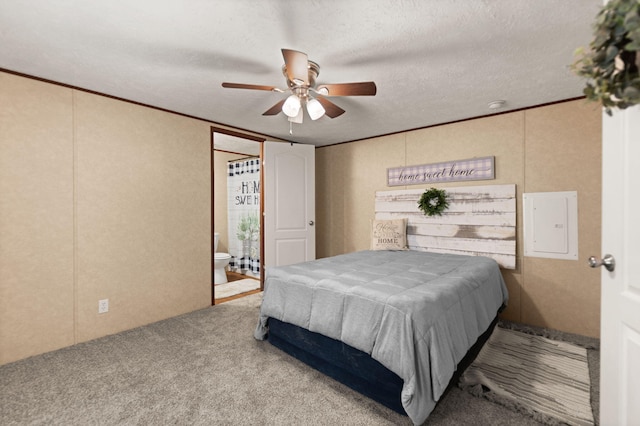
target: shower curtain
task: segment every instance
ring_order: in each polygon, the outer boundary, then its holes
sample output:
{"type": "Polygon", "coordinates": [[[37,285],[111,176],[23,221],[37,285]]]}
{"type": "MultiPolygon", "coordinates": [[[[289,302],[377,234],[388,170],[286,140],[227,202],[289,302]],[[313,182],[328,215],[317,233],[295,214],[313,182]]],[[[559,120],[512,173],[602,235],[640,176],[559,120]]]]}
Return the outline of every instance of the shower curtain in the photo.
{"type": "Polygon", "coordinates": [[[229,161],[227,182],[228,186],[228,212],[229,240],[228,247],[231,258],[229,265],[231,270],[238,273],[259,277],[260,273],[260,158],[250,158],[236,161],[229,161]]]}

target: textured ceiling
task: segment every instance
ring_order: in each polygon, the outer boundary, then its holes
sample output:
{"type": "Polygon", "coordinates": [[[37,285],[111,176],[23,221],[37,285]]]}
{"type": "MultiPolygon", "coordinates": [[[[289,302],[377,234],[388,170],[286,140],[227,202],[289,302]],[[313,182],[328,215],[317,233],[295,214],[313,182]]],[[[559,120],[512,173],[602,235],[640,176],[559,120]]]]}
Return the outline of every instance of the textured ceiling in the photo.
{"type": "Polygon", "coordinates": [[[314,144],[318,146],[365,138],[579,97],[584,83],[569,70],[576,47],[587,46],[591,38],[591,26],[603,0],[426,0],[416,1],[247,0],[187,1],[151,0],[115,0],[103,1],[69,0],[48,1],[2,0],[0,4],[0,68],[86,89],[282,139],[314,144]],[[221,88],[222,81],[287,87],[281,69],[283,62],[280,48],[300,50],[321,66],[318,84],[375,80],[379,91],[375,97],[333,97],[332,101],[347,111],[342,116],[295,124],[291,136],[286,115],[262,116],[263,112],[287,95],[272,92],[221,88]],[[507,101],[503,109],[489,110],[488,102],[500,99],[507,101]]]}

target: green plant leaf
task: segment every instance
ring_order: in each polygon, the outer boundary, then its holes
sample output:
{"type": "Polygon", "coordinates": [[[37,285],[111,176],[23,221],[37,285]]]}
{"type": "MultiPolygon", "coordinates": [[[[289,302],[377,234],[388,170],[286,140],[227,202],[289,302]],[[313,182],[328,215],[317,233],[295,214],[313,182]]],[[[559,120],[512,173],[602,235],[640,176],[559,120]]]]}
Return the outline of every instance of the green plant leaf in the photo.
{"type": "Polygon", "coordinates": [[[627,35],[628,39],[635,41],[640,41],[640,27],[636,29],[632,31],[630,31],[627,35]]]}
{"type": "Polygon", "coordinates": [[[626,30],[624,26],[618,25],[614,28],[613,33],[614,37],[618,39],[622,38],[626,32],[626,30]]]}
{"type": "Polygon", "coordinates": [[[640,40],[634,40],[624,46],[624,49],[627,51],[640,51],[640,40]]]}
{"type": "Polygon", "coordinates": [[[612,45],[606,49],[606,53],[605,62],[607,63],[613,61],[618,54],[619,50],[616,46],[612,45]]]}
{"type": "Polygon", "coordinates": [[[640,0],[609,0],[596,16],[595,23],[593,27],[593,40],[589,45],[590,49],[586,53],[584,49],[576,51],[577,58],[571,67],[574,73],[587,79],[583,92],[587,99],[601,103],[606,113],[610,115],[612,108],[625,108],[640,103],[640,76],[638,72],[640,61],[632,52],[640,52],[640,0]]]}
{"type": "Polygon", "coordinates": [[[607,5],[611,8],[610,9],[615,11],[619,15],[625,15],[630,11],[633,6],[633,2],[628,0],[613,0],[607,5]]]}
{"type": "Polygon", "coordinates": [[[633,30],[639,27],[640,25],[640,17],[635,10],[631,10],[626,14],[624,22],[624,26],[628,32],[629,31],[633,30]]]}
{"type": "Polygon", "coordinates": [[[602,49],[598,51],[593,55],[593,61],[598,63],[604,61],[606,57],[606,51],[603,49],[602,49]]]}
{"type": "Polygon", "coordinates": [[[632,86],[628,86],[623,90],[622,94],[624,98],[631,99],[636,99],[640,98],[640,89],[637,88],[632,86]]]}

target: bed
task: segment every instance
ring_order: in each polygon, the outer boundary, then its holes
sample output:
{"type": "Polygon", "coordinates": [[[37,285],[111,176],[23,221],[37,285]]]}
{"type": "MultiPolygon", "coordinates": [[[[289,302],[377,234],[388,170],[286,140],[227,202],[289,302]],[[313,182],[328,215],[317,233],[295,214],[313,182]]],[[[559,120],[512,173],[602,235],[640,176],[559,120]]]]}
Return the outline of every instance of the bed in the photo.
{"type": "Polygon", "coordinates": [[[459,363],[482,334],[489,329],[500,309],[507,304],[508,294],[497,261],[486,257],[444,254],[407,250],[367,250],[293,265],[267,268],[265,290],[255,337],[260,340],[269,338],[275,345],[359,391],[398,411],[404,411],[416,425],[423,423],[444,392],[459,363]]]}
{"type": "Polygon", "coordinates": [[[264,295],[255,337],[261,340],[268,339],[272,344],[341,382],[396,411],[408,415],[415,424],[423,424],[445,391],[457,369],[473,356],[490,333],[500,310],[506,306],[508,295],[500,269],[514,269],[516,265],[516,189],[514,184],[446,188],[449,207],[441,216],[426,217],[417,207],[417,201],[425,189],[378,191],[375,198],[375,220],[371,221],[372,249],[292,265],[266,268],[264,295]]]}

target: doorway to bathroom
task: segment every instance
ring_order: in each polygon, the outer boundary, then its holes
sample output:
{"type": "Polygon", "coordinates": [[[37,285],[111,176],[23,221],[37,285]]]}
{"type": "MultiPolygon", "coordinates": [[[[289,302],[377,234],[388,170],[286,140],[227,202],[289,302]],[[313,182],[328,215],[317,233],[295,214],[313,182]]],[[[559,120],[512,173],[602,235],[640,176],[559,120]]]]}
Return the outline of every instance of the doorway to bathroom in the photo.
{"type": "Polygon", "coordinates": [[[263,270],[261,256],[264,250],[263,227],[263,182],[262,160],[264,139],[250,136],[220,128],[212,127],[211,134],[212,200],[212,242],[214,246],[212,252],[212,304],[218,304],[259,292],[263,289],[263,270]]]}

